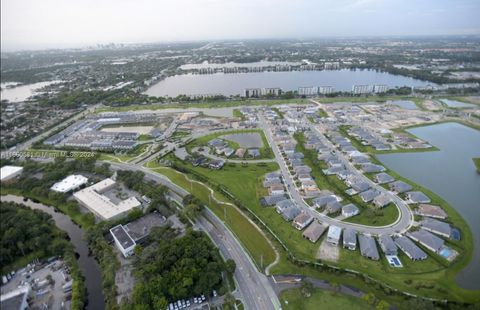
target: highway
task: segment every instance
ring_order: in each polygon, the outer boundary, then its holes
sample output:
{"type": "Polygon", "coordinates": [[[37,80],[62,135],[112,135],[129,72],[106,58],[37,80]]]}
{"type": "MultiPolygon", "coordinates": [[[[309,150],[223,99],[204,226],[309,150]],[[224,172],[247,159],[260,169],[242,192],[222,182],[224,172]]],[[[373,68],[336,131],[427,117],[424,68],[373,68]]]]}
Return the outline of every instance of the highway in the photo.
{"type": "Polygon", "coordinates": [[[246,309],[280,309],[280,303],[271,283],[265,275],[257,271],[249,257],[243,250],[237,239],[233,236],[231,232],[224,226],[222,221],[212,213],[209,209],[205,209],[204,217],[200,217],[196,224],[196,226],[207,232],[219,249],[225,259],[233,259],[236,263],[236,270],[234,276],[235,277],[239,292],[237,297],[241,299],[246,309]]]}
{"type": "MultiPolygon", "coordinates": [[[[282,155],[278,146],[274,141],[272,132],[270,126],[264,116],[259,116],[260,125],[263,130],[279,164],[281,173],[287,188],[288,194],[293,201],[304,211],[311,216],[330,225],[334,225],[343,228],[352,228],[359,232],[375,235],[389,234],[390,235],[400,233],[408,230],[413,223],[413,213],[405,202],[396,195],[370,180],[360,172],[341,154],[337,154],[345,166],[361,177],[376,189],[391,196],[399,211],[399,217],[396,222],[385,226],[370,226],[352,223],[344,222],[338,219],[331,218],[318,212],[307,204],[301,195],[289,170],[286,162],[282,155]]],[[[313,128],[318,134],[323,141],[331,150],[335,149],[333,145],[317,128],[313,128]]]]}

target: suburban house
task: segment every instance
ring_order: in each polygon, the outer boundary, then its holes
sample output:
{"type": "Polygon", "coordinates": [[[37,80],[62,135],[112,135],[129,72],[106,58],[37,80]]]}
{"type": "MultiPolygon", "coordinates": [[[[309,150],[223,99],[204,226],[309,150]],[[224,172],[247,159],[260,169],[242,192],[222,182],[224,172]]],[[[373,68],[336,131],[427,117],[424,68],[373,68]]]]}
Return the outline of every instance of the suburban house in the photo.
{"type": "Polygon", "coordinates": [[[445,219],[447,218],[447,214],[443,209],[438,206],[431,205],[427,204],[420,204],[415,210],[415,214],[423,216],[441,219],[445,219]]]}
{"type": "Polygon", "coordinates": [[[346,228],[343,233],[343,247],[350,250],[355,250],[356,248],[357,241],[356,234],[357,234],[356,231],[350,228],[346,228]]]}
{"type": "Polygon", "coordinates": [[[359,209],[353,204],[348,204],[342,207],[342,215],[346,218],[348,218],[356,215],[360,213],[359,209]]]}
{"type": "Polygon", "coordinates": [[[318,240],[328,227],[327,225],[324,225],[318,222],[319,221],[315,221],[310,225],[309,225],[302,235],[305,238],[314,243],[318,240]]]}
{"type": "Polygon", "coordinates": [[[337,226],[331,225],[329,228],[327,236],[327,242],[328,242],[333,245],[337,246],[339,243],[341,235],[342,230],[341,228],[337,226]]]}
{"type": "Polygon", "coordinates": [[[412,190],[413,188],[412,186],[402,181],[394,181],[396,182],[389,183],[390,190],[399,194],[402,193],[407,192],[412,190]]]}
{"type": "Polygon", "coordinates": [[[386,206],[391,202],[391,198],[385,193],[381,193],[381,194],[377,196],[373,199],[373,203],[376,207],[381,208],[385,207],[386,206]]]}
{"type": "Polygon", "coordinates": [[[444,240],[429,232],[425,230],[421,229],[420,230],[408,233],[407,232],[407,236],[413,240],[418,242],[425,247],[430,250],[436,253],[439,253],[444,244],[444,240]]]}
{"type": "Polygon", "coordinates": [[[394,255],[396,256],[398,254],[397,247],[395,243],[392,238],[388,235],[380,235],[378,239],[380,246],[385,255],[394,255]]]}
{"type": "Polygon", "coordinates": [[[431,218],[427,218],[420,222],[421,227],[424,229],[434,233],[445,237],[450,238],[451,234],[452,234],[452,230],[451,226],[447,223],[434,219],[431,218]]]}
{"type": "Polygon", "coordinates": [[[372,201],[373,199],[381,194],[381,192],[375,189],[370,189],[368,190],[363,192],[359,194],[360,198],[363,200],[361,201],[367,202],[365,203],[372,201]]]}
{"type": "Polygon", "coordinates": [[[361,255],[370,259],[375,260],[379,260],[379,254],[376,246],[375,239],[371,236],[362,234],[358,236],[360,248],[361,255]]]}
{"type": "Polygon", "coordinates": [[[413,241],[408,238],[404,236],[401,236],[394,239],[395,244],[412,260],[424,260],[428,257],[426,253],[416,245],[415,245],[413,241]]]}
{"type": "Polygon", "coordinates": [[[313,221],[313,217],[309,215],[306,213],[303,212],[298,215],[298,217],[297,215],[293,221],[293,225],[296,229],[301,230],[302,230],[309,225],[313,221]]]}
{"type": "Polygon", "coordinates": [[[379,184],[384,184],[392,182],[395,180],[393,177],[388,174],[384,172],[383,172],[376,174],[374,177],[374,181],[379,184]]]}
{"type": "Polygon", "coordinates": [[[406,193],[406,199],[408,203],[416,204],[417,203],[429,203],[431,202],[430,198],[423,193],[419,191],[412,191],[406,193]]]}

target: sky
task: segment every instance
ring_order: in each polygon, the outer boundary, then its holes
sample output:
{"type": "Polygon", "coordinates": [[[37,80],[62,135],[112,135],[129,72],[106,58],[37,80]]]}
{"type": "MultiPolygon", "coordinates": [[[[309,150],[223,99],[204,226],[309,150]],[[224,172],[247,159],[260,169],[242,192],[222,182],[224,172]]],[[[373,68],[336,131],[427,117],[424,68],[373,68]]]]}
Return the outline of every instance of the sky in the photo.
{"type": "Polygon", "coordinates": [[[239,39],[278,38],[296,38],[301,39],[340,36],[397,36],[420,35],[480,35],[480,0],[1,0],[1,51],[28,49],[79,47],[97,44],[114,43],[137,43],[239,39]]]}

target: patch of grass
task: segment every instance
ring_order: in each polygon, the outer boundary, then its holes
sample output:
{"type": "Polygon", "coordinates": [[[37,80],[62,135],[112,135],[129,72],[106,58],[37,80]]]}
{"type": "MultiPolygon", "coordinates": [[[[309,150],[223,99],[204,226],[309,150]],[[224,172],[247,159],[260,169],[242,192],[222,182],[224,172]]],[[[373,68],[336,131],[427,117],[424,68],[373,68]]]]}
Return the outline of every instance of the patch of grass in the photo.
{"type": "Polygon", "coordinates": [[[282,304],[282,309],[289,310],[305,310],[328,309],[355,309],[362,310],[373,309],[366,302],[359,298],[330,291],[326,291],[321,289],[313,289],[310,297],[304,297],[299,288],[284,291],[280,295],[280,300],[282,304]]]}
{"type": "Polygon", "coordinates": [[[472,159],[476,167],[478,173],[479,172],[480,174],[480,158],[474,158],[472,159]]]}
{"type": "MultiPolygon", "coordinates": [[[[243,215],[235,208],[229,205],[220,203],[216,203],[214,199],[209,198],[210,194],[206,187],[194,182],[190,182],[184,174],[170,168],[158,166],[156,163],[148,163],[147,167],[168,177],[171,181],[180,186],[202,201],[206,205],[222,220],[223,220],[230,229],[237,237],[250,254],[252,258],[261,269],[271,263],[275,260],[275,254],[273,249],[266,239],[257,229],[249,219],[243,215]]],[[[214,197],[223,202],[229,202],[227,198],[217,192],[214,197]]],[[[188,177],[194,178],[192,175],[188,177]]]]}
{"type": "Polygon", "coordinates": [[[245,120],[245,116],[241,113],[239,109],[234,109],[232,112],[233,116],[238,118],[243,121],[245,120]]]}
{"type": "Polygon", "coordinates": [[[150,135],[145,134],[141,134],[138,139],[138,141],[148,141],[153,139],[154,138],[150,135]]]}

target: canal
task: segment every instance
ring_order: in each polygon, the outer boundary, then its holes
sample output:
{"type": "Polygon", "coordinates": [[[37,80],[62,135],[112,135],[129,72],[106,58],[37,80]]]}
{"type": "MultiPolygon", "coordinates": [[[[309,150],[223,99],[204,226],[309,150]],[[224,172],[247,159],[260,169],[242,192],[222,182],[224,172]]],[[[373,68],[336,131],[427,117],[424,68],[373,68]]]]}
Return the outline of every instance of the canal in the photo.
{"type": "Polygon", "coordinates": [[[480,157],[480,131],[471,128],[457,123],[445,123],[435,125],[408,129],[409,132],[437,147],[441,151],[433,152],[404,153],[376,155],[378,159],[387,166],[401,175],[431,190],[446,200],[463,218],[469,225],[473,235],[474,243],[474,248],[472,260],[456,277],[457,283],[462,287],[468,289],[480,289],[480,226],[478,222],[480,218],[480,175],[477,171],[471,158],[480,157]]]}
{"type": "Polygon", "coordinates": [[[86,308],[91,310],[104,309],[105,307],[102,289],[102,283],[101,270],[97,262],[93,257],[89,255],[89,249],[87,243],[84,238],[86,233],[78,226],[66,215],[55,211],[54,207],[49,207],[39,203],[36,203],[30,200],[24,201],[23,197],[12,195],[6,195],[1,197],[1,201],[12,202],[25,205],[33,209],[40,210],[52,216],[55,222],[57,227],[67,233],[74,247],[77,254],[77,260],[80,268],[85,279],[85,283],[88,294],[88,304],[86,308]]]}

